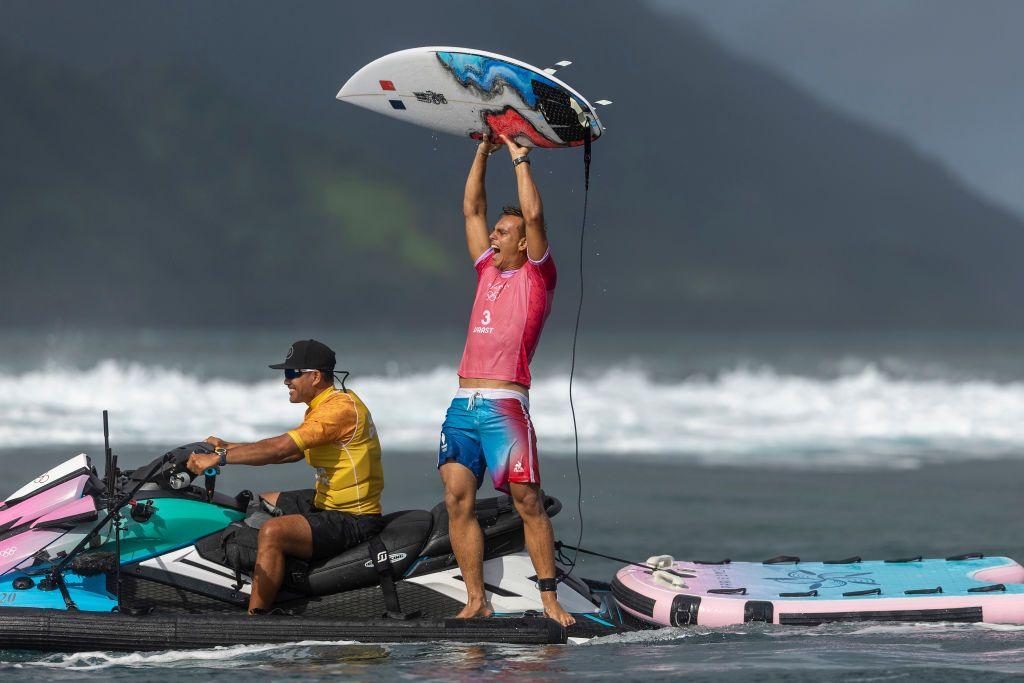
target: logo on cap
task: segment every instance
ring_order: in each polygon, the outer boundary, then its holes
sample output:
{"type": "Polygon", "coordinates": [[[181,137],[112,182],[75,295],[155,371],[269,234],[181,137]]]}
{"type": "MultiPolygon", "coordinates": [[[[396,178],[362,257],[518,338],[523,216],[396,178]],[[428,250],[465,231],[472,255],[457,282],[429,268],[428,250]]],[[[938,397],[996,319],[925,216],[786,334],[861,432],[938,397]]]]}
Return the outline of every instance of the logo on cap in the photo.
{"type": "Polygon", "coordinates": [[[286,356],[286,360],[290,360],[294,354],[294,346],[290,346],[286,356]]]}

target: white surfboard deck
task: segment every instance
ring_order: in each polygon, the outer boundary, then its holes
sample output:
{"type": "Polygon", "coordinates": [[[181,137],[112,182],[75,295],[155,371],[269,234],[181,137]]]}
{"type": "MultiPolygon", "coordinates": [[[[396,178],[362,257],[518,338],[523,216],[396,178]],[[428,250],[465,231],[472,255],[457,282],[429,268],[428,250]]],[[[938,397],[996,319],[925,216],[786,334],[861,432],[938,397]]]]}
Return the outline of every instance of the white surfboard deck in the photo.
{"type": "Polygon", "coordinates": [[[395,118],[437,131],[478,139],[488,133],[493,141],[500,142],[496,135],[505,134],[522,146],[555,148],[581,146],[584,139],[584,124],[589,125],[593,141],[601,136],[605,129],[592,105],[579,93],[554,76],[528,64],[497,54],[467,48],[434,46],[409,49],[385,55],[362,68],[348,80],[337,94],[337,99],[395,118]]]}
{"type": "Polygon", "coordinates": [[[12,505],[39,491],[52,486],[56,483],[89,471],[92,466],[87,454],[81,453],[42,474],[7,497],[4,505],[12,505]]]}

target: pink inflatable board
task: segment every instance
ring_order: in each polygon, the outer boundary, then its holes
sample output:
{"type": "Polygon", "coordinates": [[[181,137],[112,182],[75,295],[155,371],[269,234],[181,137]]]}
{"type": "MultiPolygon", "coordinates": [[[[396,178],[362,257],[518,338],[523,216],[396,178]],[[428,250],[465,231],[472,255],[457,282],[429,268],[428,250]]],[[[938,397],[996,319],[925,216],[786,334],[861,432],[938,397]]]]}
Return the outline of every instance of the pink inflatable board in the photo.
{"type": "Polygon", "coordinates": [[[906,558],[884,561],[861,561],[858,556],[832,562],[801,562],[796,557],[780,557],[762,562],[677,562],[667,555],[648,559],[648,567],[628,566],[618,571],[611,588],[618,604],[627,613],[644,622],[662,626],[704,625],[716,627],[749,622],[802,625],[849,621],[1024,623],[1024,568],[1012,559],[971,554],[941,559],[906,558]]]}

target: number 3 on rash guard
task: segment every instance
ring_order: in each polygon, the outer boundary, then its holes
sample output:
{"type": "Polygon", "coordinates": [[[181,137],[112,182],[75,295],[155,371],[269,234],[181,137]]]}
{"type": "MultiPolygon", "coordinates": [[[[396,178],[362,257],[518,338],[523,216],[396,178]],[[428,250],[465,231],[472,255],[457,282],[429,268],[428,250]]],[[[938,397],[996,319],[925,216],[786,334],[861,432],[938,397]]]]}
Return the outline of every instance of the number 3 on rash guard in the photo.
{"type": "Polygon", "coordinates": [[[531,383],[529,364],[537,347],[543,326],[550,313],[557,276],[554,263],[549,250],[538,262],[528,259],[520,269],[502,271],[493,265],[493,250],[489,249],[480,256],[475,265],[478,276],[478,283],[464,352],[458,373],[460,377],[511,381],[529,387],[531,383]]]}

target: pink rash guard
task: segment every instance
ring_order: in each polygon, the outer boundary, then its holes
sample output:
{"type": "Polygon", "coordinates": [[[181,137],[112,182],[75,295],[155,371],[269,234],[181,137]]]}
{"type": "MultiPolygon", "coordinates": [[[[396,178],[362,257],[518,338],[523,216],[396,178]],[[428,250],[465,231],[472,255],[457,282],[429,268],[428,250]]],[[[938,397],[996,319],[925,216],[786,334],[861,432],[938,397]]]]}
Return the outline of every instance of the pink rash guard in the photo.
{"type": "Polygon", "coordinates": [[[538,262],[528,258],[520,269],[502,271],[493,265],[493,249],[488,248],[475,262],[478,281],[465,347],[458,373],[460,377],[511,381],[529,387],[531,383],[529,364],[534,354],[545,322],[550,312],[557,278],[555,266],[549,249],[538,262]]]}

